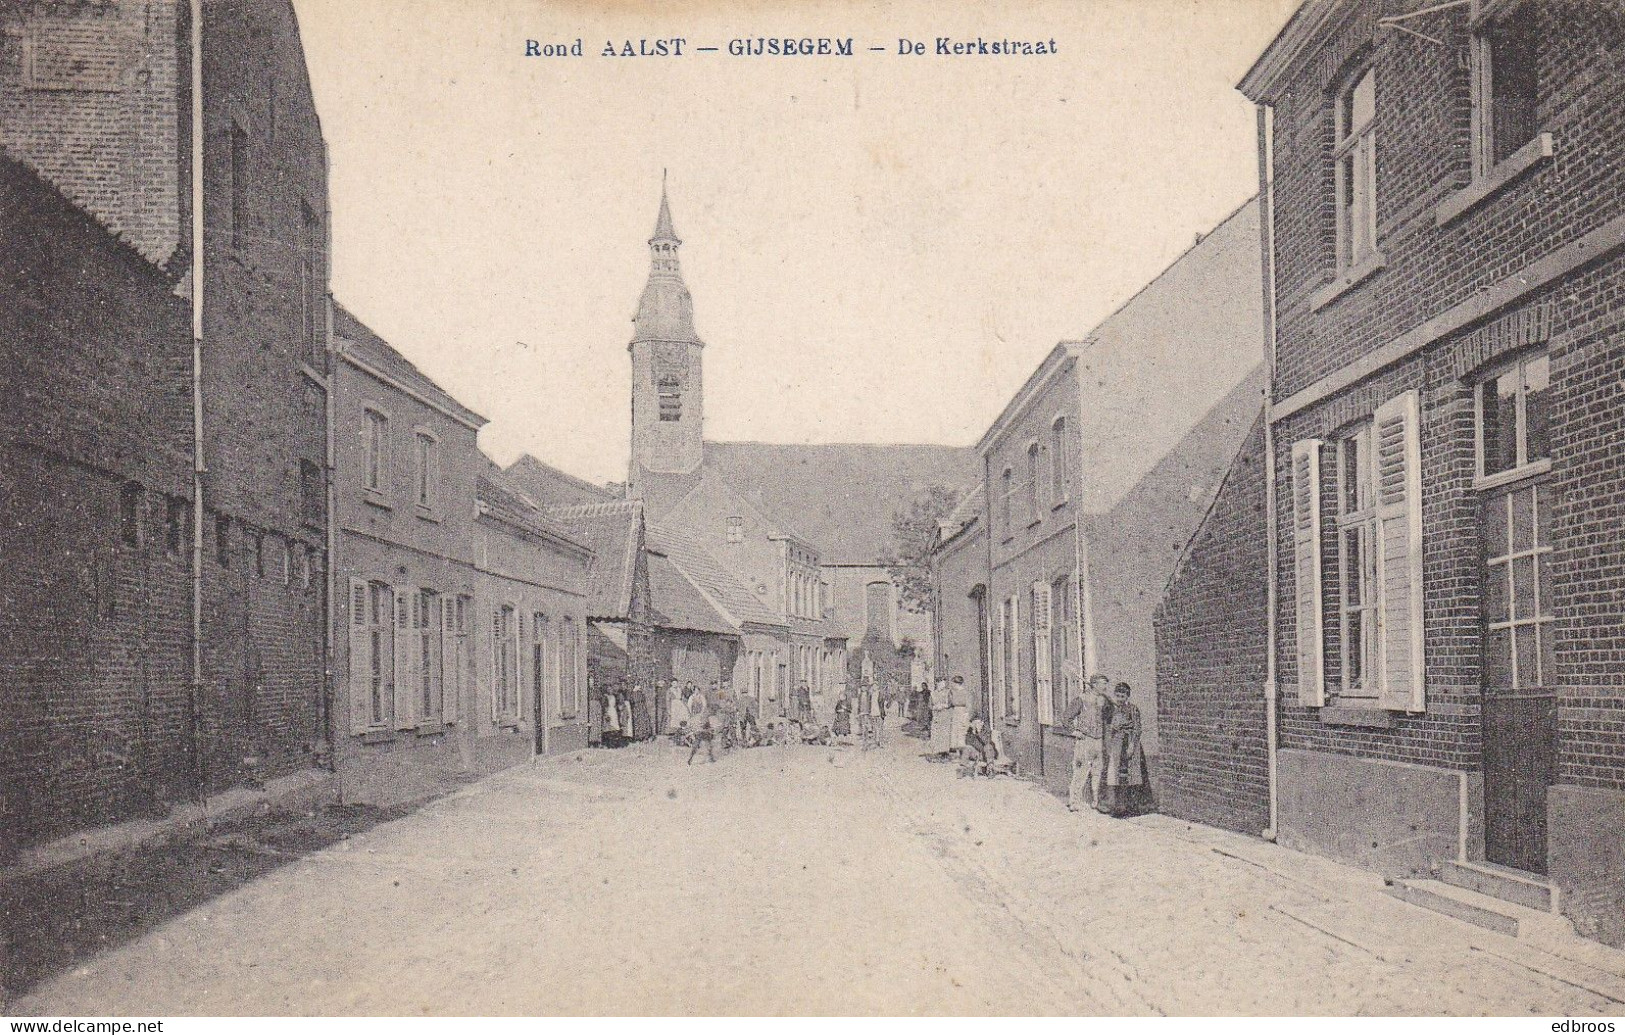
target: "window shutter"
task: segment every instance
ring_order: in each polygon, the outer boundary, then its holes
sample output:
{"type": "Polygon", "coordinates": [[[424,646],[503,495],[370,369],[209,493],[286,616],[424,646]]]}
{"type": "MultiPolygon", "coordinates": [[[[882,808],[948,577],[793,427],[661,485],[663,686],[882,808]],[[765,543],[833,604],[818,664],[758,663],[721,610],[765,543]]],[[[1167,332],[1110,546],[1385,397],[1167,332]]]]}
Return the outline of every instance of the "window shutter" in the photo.
{"type": "Polygon", "coordinates": [[[1298,704],[1308,706],[1324,705],[1324,668],[1323,649],[1320,467],[1322,442],[1310,439],[1294,443],[1292,451],[1292,496],[1298,688],[1298,704]]]}
{"type": "Polygon", "coordinates": [[[1007,607],[1000,606],[998,610],[997,632],[994,638],[993,665],[995,692],[992,696],[993,703],[994,719],[1002,717],[1006,695],[1005,640],[1006,635],[1007,607]]]}
{"type": "Polygon", "coordinates": [[[440,611],[443,721],[449,724],[457,723],[462,673],[462,660],[455,625],[455,599],[449,595],[443,595],[439,600],[440,611]]]}
{"type": "Polygon", "coordinates": [[[1047,725],[1053,724],[1053,712],[1051,656],[1052,602],[1050,583],[1036,582],[1032,586],[1034,642],[1035,646],[1034,657],[1037,716],[1040,723],[1047,725]]]}
{"type": "Polygon", "coordinates": [[[1374,419],[1375,482],[1378,512],[1378,609],[1382,656],[1381,702],[1384,708],[1417,712],[1424,710],[1423,624],[1419,404],[1418,391],[1412,390],[1378,407],[1374,419]]]}
{"type": "Polygon", "coordinates": [[[494,722],[501,720],[502,673],[503,669],[502,614],[500,606],[492,610],[491,665],[492,681],[490,691],[491,718],[494,722]]]}
{"type": "Polygon", "coordinates": [[[394,655],[395,662],[393,702],[394,726],[398,729],[410,728],[414,725],[415,703],[419,684],[414,676],[418,669],[415,659],[417,654],[412,617],[414,606],[419,598],[416,591],[406,587],[395,587],[395,621],[394,655]]]}
{"type": "Polygon", "coordinates": [[[348,668],[349,709],[352,734],[364,733],[370,726],[370,688],[371,674],[370,661],[369,586],[364,580],[350,577],[349,581],[348,668]]]}
{"type": "Polygon", "coordinates": [[[1019,721],[1022,709],[1021,679],[1020,664],[1022,652],[1020,648],[1021,641],[1019,615],[1019,593],[1010,597],[1011,619],[1011,628],[1010,643],[1011,661],[1010,668],[1012,680],[1010,699],[1013,717],[1019,721]]]}

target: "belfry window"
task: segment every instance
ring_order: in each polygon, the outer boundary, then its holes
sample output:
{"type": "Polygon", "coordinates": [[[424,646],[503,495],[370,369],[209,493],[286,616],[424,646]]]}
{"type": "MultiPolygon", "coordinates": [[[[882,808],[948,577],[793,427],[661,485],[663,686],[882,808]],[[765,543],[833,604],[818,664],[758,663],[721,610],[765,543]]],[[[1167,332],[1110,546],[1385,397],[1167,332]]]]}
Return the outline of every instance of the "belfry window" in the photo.
{"type": "Polygon", "coordinates": [[[659,409],[659,419],[664,422],[673,422],[680,421],[682,416],[682,393],[680,380],[672,375],[661,376],[657,381],[657,389],[659,409]]]}

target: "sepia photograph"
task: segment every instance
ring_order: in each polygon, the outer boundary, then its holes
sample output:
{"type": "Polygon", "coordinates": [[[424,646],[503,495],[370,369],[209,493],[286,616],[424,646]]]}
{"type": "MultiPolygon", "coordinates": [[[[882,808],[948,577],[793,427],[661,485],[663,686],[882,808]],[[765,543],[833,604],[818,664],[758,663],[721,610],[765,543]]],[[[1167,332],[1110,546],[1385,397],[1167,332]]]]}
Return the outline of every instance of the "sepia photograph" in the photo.
{"type": "Polygon", "coordinates": [[[434,1018],[1053,1018],[1361,1018],[1521,1018],[1527,1031],[1608,1032],[1625,1012],[1625,3],[1585,0],[0,0],[0,1010],[14,1032],[189,1032],[187,1018],[434,1018]]]}

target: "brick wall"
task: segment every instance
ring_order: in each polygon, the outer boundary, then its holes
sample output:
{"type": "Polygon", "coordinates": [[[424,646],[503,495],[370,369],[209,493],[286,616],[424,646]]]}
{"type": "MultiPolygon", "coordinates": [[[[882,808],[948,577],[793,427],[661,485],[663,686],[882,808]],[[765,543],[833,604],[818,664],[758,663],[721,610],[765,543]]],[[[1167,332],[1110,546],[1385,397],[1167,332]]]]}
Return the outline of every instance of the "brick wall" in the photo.
{"type": "Polygon", "coordinates": [[[294,13],[286,0],[216,0],[205,6],[204,375],[205,501],[211,515],[206,532],[214,534],[213,514],[228,517],[233,548],[244,560],[229,570],[206,563],[205,678],[214,695],[208,722],[220,735],[214,784],[281,775],[310,762],[313,743],[325,735],[324,623],[322,603],[256,582],[248,552],[256,536],[314,554],[325,569],[325,529],[304,519],[299,475],[301,459],[325,467],[325,390],[301,369],[326,373],[325,332],[313,346],[306,304],[326,304],[326,152],[309,87],[294,13]]]}
{"type": "Polygon", "coordinates": [[[129,818],[186,798],[193,784],[189,744],[189,522],[182,513],[181,551],[171,552],[167,524],[172,502],[185,504],[190,492],[189,336],[185,303],[172,294],[168,278],[21,164],[0,157],[0,222],[14,230],[0,256],[0,353],[11,401],[0,415],[0,654],[0,684],[6,687],[7,708],[0,720],[0,855],[79,826],[129,818]],[[126,492],[133,492],[139,533],[127,543],[121,511],[126,492]]]}
{"type": "Polygon", "coordinates": [[[1264,437],[1261,418],[1253,424],[1208,513],[1189,545],[1157,607],[1155,622],[1158,718],[1161,750],[1160,810],[1171,815],[1254,834],[1269,824],[1267,736],[1263,688],[1266,675],[1266,544],[1256,532],[1266,524],[1264,437]]]}

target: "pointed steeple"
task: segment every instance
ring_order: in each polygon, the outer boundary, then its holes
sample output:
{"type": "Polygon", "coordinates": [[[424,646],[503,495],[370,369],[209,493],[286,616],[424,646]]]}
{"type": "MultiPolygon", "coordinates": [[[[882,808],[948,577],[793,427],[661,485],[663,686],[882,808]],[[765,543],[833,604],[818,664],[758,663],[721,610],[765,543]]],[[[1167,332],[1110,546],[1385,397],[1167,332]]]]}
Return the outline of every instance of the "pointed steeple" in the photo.
{"type": "Polygon", "coordinates": [[[661,200],[654,234],[649,241],[651,264],[649,279],[634,319],[634,334],[631,344],[649,341],[671,342],[701,345],[693,324],[693,306],[691,296],[682,278],[678,254],[681,243],[674,230],[663,174],[661,200]]]}
{"type": "Polygon", "coordinates": [[[671,218],[666,188],[665,173],[663,169],[661,201],[654,235],[650,241],[651,246],[657,242],[670,242],[677,245],[682,243],[675,232],[671,218]]]}

